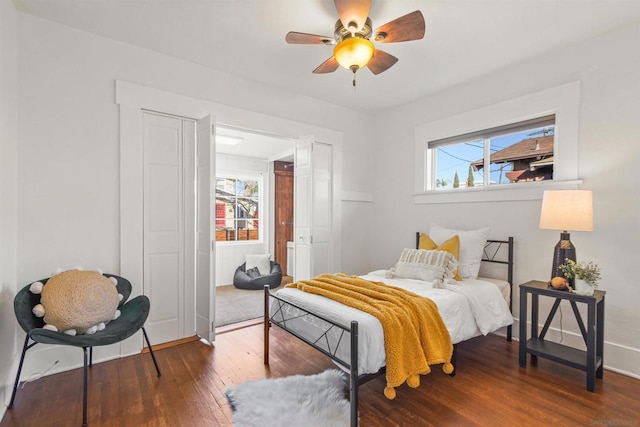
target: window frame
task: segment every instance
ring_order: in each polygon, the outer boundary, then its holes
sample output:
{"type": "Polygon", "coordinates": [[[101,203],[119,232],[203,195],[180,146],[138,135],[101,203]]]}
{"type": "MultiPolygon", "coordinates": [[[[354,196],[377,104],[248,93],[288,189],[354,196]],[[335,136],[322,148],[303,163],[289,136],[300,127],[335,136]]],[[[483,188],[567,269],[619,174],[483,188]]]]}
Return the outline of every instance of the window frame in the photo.
{"type": "Polygon", "coordinates": [[[468,144],[474,142],[480,142],[483,146],[483,152],[482,156],[483,164],[483,186],[502,185],[511,185],[515,183],[491,184],[491,172],[490,168],[491,164],[490,160],[491,154],[491,140],[507,135],[525,132],[525,131],[553,126],[554,130],[554,152],[555,150],[555,127],[556,123],[555,114],[552,114],[532,119],[479,131],[427,142],[427,172],[428,176],[424,183],[428,190],[446,191],[451,189],[442,189],[438,190],[437,185],[438,176],[437,167],[437,150],[441,148],[455,146],[459,144],[468,144]]]}
{"type": "Polygon", "coordinates": [[[415,175],[413,199],[415,204],[523,200],[533,200],[542,198],[544,190],[555,189],[575,189],[583,182],[578,177],[578,147],[580,86],[579,82],[573,82],[552,88],[417,126],[415,130],[415,175]],[[431,189],[431,180],[435,173],[430,166],[432,161],[429,148],[429,142],[445,140],[449,138],[476,133],[482,130],[495,128],[555,114],[554,167],[554,175],[552,180],[511,184],[441,190],[431,189]]]}
{"type": "MultiPolygon", "coordinates": [[[[264,206],[264,174],[259,172],[233,172],[222,170],[218,170],[215,177],[216,181],[219,179],[249,180],[258,182],[258,212],[260,212],[264,206]]],[[[263,225],[264,221],[264,217],[262,215],[258,217],[258,240],[215,240],[216,244],[228,245],[249,244],[264,244],[264,229],[263,225]]],[[[217,198],[216,191],[217,183],[214,187],[214,205],[217,198]]],[[[214,233],[218,230],[214,222],[214,233]]],[[[234,221],[236,221],[240,218],[234,217],[234,221]]],[[[214,221],[217,221],[214,216],[214,221]]]]}

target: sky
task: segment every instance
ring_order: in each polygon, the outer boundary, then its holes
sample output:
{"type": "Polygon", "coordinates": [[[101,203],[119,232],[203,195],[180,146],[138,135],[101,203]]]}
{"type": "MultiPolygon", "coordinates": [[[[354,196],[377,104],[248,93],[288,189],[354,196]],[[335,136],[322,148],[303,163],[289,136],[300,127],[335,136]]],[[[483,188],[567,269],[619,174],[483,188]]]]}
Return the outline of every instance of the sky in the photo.
{"type": "MultiPolygon", "coordinates": [[[[439,188],[449,189],[453,188],[454,175],[457,171],[461,186],[466,182],[470,163],[479,160],[483,158],[483,141],[479,140],[470,142],[438,147],[437,152],[437,171],[436,178],[447,181],[446,187],[439,188]]],[[[537,134],[529,136],[534,132],[543,128],[530,130],[492,138],[490,141],[490,149],[492,153],[503,149],[525,139],[541,135],[537,134]]],[[[510,164],[505,166],[501,165],[491,165],[491,183],[507,183],[509,182],[504,173],[512,169],[510,164]],[[502,175],[499,166],[503,166],[502,175]]],[[[474,173],[474,184],[478,185],[482,184],[483,178],[483,171],[479,170],[474,173]]]]}

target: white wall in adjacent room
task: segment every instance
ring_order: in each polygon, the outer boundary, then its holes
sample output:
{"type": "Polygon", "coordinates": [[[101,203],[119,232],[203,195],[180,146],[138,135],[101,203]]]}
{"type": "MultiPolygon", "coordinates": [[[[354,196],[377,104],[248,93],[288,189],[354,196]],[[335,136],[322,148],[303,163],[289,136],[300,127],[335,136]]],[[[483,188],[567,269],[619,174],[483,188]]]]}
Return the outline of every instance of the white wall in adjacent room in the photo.
{"type": "MultiPolygon", "coordinates": [[[[583,181],[581,188],[594,191],[594,231],[570,233],[580,261],[596,261],[602,268],[601,290],[607,291],[605,317],[605,366],[640,378],[640,313],[637,309],[640,291],[632,274],[639,255],[637,241],[640,234],[640,218],[637,214],[640,198],[637,163],[640,158],[640,82],[637,71],[640,67],[640,56],[634,54],[640,35],[640,26],[636,25],[502,70],[439,93],[376,117],[375,169],[387,171],[375,177],[375,241],[373,245],[372,268],[387,268],[395,263],[402,248],[414,246],[415,231],[427,231],[432,223],[453,228],[470,229],[491,226],[491,238],[515,237],[515,285],[532,279],[549,280],[553,250],[560,232],[538,229],[541,200],[437,204],[414,204],[414,131],[417,126],[578,80],[581,88],[579,127],[579,176],[583,181]]],[[[563,326],[565,342],[581,343],[581,337],[570,307],[566,305],[563,326]]],[[[514,317],[518,318],[518,289],[514,286],[514,317]]],[[[553,333],[559,334],[560,324],[555,320],[553,333]]]]}

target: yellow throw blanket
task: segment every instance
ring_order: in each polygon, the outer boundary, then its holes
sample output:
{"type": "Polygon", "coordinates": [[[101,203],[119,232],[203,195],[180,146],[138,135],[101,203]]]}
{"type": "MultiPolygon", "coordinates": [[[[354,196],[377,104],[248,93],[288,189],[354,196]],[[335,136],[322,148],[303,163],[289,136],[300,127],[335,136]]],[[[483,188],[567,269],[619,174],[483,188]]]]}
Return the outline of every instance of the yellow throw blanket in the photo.
{"type": "Polygon", "coordinates": [[[420,384],[419,376],[430,373],[430,365],[444,363],[443,370],[447,374],[453,372],[454,366],[450,363],[453,349],[449,334],[434,302],[429,299],[405,290],[378,282],[372,282],[354,276],[323,274],[312,279],[285,285],[310,293],[321,295],[374,316],[382,323],[386,356],[386,372],[387,386],[383,392],[388,399],[394,399],[396,395],[394,388],[399,386],[406,381],[409,386],[415,388],[420,384]]]}

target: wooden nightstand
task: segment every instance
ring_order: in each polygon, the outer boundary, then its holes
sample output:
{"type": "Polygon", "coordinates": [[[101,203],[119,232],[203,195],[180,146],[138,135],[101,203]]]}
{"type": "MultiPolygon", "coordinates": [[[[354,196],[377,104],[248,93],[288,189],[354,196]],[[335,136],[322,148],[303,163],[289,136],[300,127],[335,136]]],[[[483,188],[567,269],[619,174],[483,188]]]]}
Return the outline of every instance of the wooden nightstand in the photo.
{"type": "Polygon", "coordinates": [[[530,281],[520,285],[520,318],[519,363],[521,367],[526,367],[526,357],[528,353],[535,357],[539,356],[569,366],[585,371],[587,377],[586,386],[589,391],[595,391],[595,378],[603,378],[604,311],[606,291],[595,291],[594,296],[585,296],[566,291],[559,291],[549,286],[547,282],[537,281],[530,281]],[[562,300],[569,300],[587,348],[586,351],[549,341],[544,339],[553,318],[562,300]],[[538,323],[539,307],[538,300],[540,295],[556,298],[542,329],[538,335],[538,323]],[[527,339],[527,297],[531,294],[531,338],[527,339]],[[586,328],[576,303],[585,303],[587,307],[587,319],[586,328]]]}

